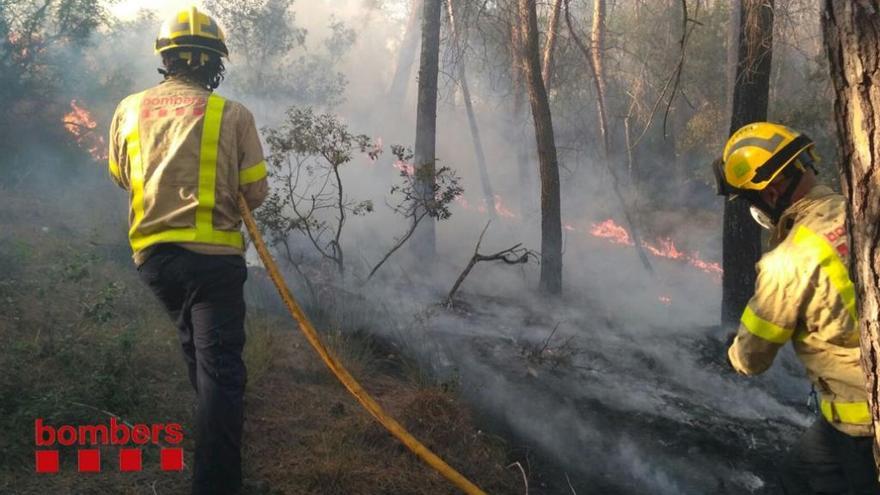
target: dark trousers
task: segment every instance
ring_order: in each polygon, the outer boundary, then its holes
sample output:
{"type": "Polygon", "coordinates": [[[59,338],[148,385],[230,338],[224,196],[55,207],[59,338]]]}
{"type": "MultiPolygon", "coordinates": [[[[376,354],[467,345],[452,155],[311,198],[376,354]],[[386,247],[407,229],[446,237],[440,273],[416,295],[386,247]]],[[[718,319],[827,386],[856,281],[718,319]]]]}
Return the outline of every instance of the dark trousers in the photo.
{"type": "Polygon", "coordinates": [[[198,254],[172,244],[160,245],[138,269],[140,277],[160,300],[177,326],[184,359],[188,367],[189,379],[198,396],[198,403],[195,428],[195,449],[192,494],[237,494],[241,485],[241,442],[243,422],[243,398],[247,373],[241,356],[246,336],[244,332],[245,306],[242,288],[248,274],[242,257],[236,256],[198,254]]]}
{"type": "Polygon", "coordinates": [[[845,434],[836,429],[821,416],[804,434],[792,448],[789,453],[784,466],[782,476],[785,493],[789,495],[831,494],[862,495],[880,495],[880,485],[875,467],[872,449],[873,437],[853,437],[845,434]]]}

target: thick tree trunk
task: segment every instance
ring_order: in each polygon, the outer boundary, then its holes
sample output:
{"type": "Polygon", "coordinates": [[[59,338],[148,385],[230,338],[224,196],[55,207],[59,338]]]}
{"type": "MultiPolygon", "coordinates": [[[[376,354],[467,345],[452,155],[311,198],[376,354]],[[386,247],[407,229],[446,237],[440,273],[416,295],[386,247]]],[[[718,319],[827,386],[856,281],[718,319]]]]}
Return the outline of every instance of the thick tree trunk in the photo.
{"type": "Polygon", "coordinates": [[[541,178],[541,228],[542,232],[541,267],[541,289],[550,294],[560,294],[562,287],[562,250],[560,191],[559,174],[553,127],[549,103],[541,74],[541,65],[539,55],[537,17],[535,0],[519,0],[520,39],[522,43],[522,58],[534,123],[541,178]]]}
{"type": "Polygon", "coordinates": [[[563,0],[554,0],[551,13],[548,22],[547,39],[543,55],[542,70],[542,78],[544,82],[547,94],[549,94],[552,85],[551,83],[554,60],[555,49],[557,42],[559,26],[559,18],[563,0]]]}
{"type": "MultiPolygon", "coordinates": [[[[740,29],[737,67],[733,98],[730,134],[751,122],[766,120],[767,114],[772,48],[773,16],[773,0],[741,0],[740,29]]],[[[754,289],[756,279],[755,264],[761,256],[760,226],[751,218],[748,205],[743,201],[731,201],[724,204],[723,224],[722,291],[722,309],[721,320],[723,325],[736,325],[754,289]]]]}
{"type": "Polygon", "coordinates": [[[394,76],[388,93],[390,101],[397,102],[405,102],[408,87],[409,79],[414,61],[419,39],[419,19],[421,19],[422,5],[420,0],[414,0],[412,4],[411,9],[407,23],[406,30],[398,52],[398,58],[394,76]]]}
{"type": "Polygon", "coordinates": [[[841,153],[840,162],[841,185],[848,202],[848,220],[851,260],[850,275],[855,282],[859,307],[862,357],[862,364],[866,375],[869,400],[874,420],[875,434],[875,454],[880,452],[880,342],[880,87],[877,83],[880,72],[880,6],[876,0],[859,2],[852,1],[824,0],[823,29],[826,48],[829,57],[831,77],[836,96],[834,107],[841,153]]]}
{"type": "MultiPolygon", "coordinates": [[[[439,60],[440,31],[442,8],[442,0],[423,0],[422,19],[422,33],[418,93],[417,122],[414,157],[414,162],[417,190],[421,201],[426,202],[433,201],[434,188],[437,103],[439,60]]],[[[416,254],[426,260],[432,259],[435,253],[435,227],[433,219],[429,217],[421,221],[411,243],[416,254]]]]}
{"type": "Polygon", "coordinates": [[[473,144],[486,207],[493,218],[496,214],[494,194],[488,172],[483,146],[467,80],[464,56],[464,52],[461,46],[457,28],[453,0],[447,0],[447,13],[455,51],[460,54],[457,61],[460,85],[468,119],[473,144]]]}

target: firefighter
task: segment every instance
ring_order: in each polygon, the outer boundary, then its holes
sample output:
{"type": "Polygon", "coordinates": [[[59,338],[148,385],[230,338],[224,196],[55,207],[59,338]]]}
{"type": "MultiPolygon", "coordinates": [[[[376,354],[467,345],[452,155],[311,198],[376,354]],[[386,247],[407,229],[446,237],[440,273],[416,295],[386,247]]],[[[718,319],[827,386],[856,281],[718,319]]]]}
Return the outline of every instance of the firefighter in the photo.
{"type": "Polygon", "coordinates": [[[113,180],[129,193],[129,239],[140,278],[149,287],[175,322],[190,380],[198,398],[194,430],[195,440],[192,494],[232,494],[241,492],[241,443],[246,372],[241,353],[245,342],[243,285],[247,276],[237,196],[241,191],[251,209],[259,206],[268,194],[266,166],[254,118],[244,105],[212,93],[224,76],[223,57],[229,57],[224,34],[214,19],[192,6],[179,12],[162,24],[154,50],[162,58],[162,83],[124,99],[115,111],[110,130],[109,172],[113,180]]]}
{"type": "Polygon", "coordinates": [[[762,373],[769,368],[781,347],[790,341],[818,395],[819,417],[790,450],[782,467],[783,486],[787,494],[880,494],[872,451],[873,436],[872,420],[868,405],[865,380],[860,364],[859,331],[854,287],[848,275],[849,255],[844,198],[818,182],[816,176],[814,142],[804,134],[778,124],[759,122],[743,126],[726,143],[722,159],[714,165],[720,195],[747,201],[755,220],[769,231],[770,250],[758,262],[755,292],[744,310],[739,328],[728,350],[728,361],[738,373],[751,376],[762,373]]]}

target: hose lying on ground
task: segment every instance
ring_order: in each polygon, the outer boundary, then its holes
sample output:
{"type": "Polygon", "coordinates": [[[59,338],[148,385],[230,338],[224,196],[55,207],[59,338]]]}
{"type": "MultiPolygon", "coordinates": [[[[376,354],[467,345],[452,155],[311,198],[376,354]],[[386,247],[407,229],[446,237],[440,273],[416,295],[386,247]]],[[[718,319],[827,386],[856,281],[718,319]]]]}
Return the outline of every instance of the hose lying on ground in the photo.
{"type": "Polygon", "coordinates": [[[319,337],[311,322],[296,301],[284,280],[265,244],[249,208],[243,196],[239,194],[238,201],[242,218],[257,251],[268,273],[290,313],[299,324],[301,330],[309,342],[330,370],[367,411],[395,437],[417,456],[449,481],[468,495],[486,495],[483,491],[449,465],[420,442],[399,424],[396,420],[385,413],[381,407],[361,386],[334,355],[330,353],[319,337]]]}

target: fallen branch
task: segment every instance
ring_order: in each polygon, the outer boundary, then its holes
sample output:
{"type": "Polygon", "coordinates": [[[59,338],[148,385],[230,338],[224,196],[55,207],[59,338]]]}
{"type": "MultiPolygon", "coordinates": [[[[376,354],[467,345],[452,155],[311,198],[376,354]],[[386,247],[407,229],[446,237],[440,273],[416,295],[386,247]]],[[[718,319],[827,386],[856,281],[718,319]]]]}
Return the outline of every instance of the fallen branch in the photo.
{"type": "Polygon", "coordinates": [[[94,411],[102,413],[110,417],[119,421],[130,428],[135,428],[132,424],[120,416],[111,412],[91,405],[78,402],[74,401],[68,401],[69,404],[90,409],[94,411]]]}
{"type": "Polygon", "coordinates": [[[565,473],[566,480],[571,491],[573,495],[577,495],[577,493],[574,488],[567,473],[565,473]]]}
{"type": "Polygon", "coordinates": [[[533,251],[521,247],[521,243],[495,253],[487,255],[480,254],[479,251],[484,236],[489,227],[491,221],[489,221],[482,231],[476,244],[473,255],[465,268],[459,276],[446,298],[446,305],[451,306],[455,294],[476,263],[484,261],[500,261],[509,265],[525,264],[529,262],[530,257],[538,257],[533,251]]]}
{"type": "Polygon", "coordinates": [[[517,461],[507,466],[508,469],[513,467],[517,467],[522,475],[525,488],[525,495],[529,494],[528,478],[520,462],[517,461]]]}
{"type": "Polygon", "coordinates": [[[539,345],[527,345],[522,349],[522,353],[530,363],[537,365],[542,365],[548,362],[554,369],[562,366],[572,366],[572,361],[575,356],[581,353],[581,350],[572,344],[575,335],[570,336],[558,345],[550,345],[562,322],[558,322],[546,339],[539,345]]]}
{"type": "Polygon", "coordinates": [[[543,343],[542,347],[538,350],[538,355],[542,354],[547,348],[549,344],[562,322],[558,322],[554,327],[553,329],[547,338],[543,343]]]}
{"type": "Polygon", "coordinates": [[[393,254],[407,242],[414,233],[422,219],[429,214],[423,210],[416,213],[414,213],[413,219],[408,230],[404,235],[397,239],[394,245],[384,255],[381,259],[371,270],[363,283],[365,285],[393,254]]]}

